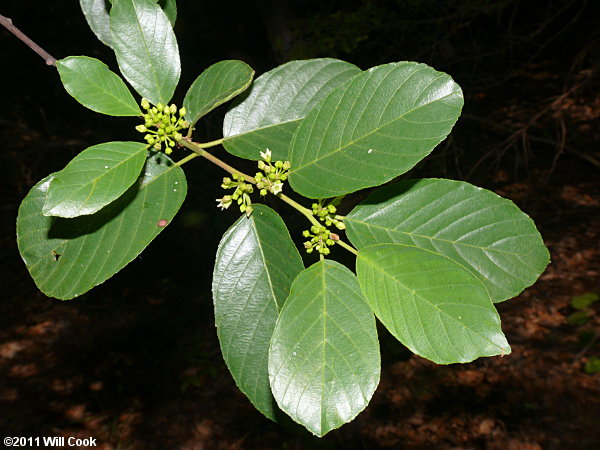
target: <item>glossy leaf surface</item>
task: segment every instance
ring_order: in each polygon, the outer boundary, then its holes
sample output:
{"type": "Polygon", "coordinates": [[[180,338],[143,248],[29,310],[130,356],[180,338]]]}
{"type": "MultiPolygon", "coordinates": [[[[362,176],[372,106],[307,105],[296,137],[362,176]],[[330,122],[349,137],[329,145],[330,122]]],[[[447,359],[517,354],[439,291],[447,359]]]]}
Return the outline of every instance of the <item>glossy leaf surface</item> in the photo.
{"type": "Polygon", "coordinates": [[[80,5],[89,26],[93,32],[102,43],[112,48],[112,37],[109,22],[109,10],[107,6],[106,0],[80,0],[80,5]]]}
{"type": "Polygon", "coordinates": [[[180,75],[180,60],[177,42],[169,20],[159,5],[151,0],[119,0],[114,3],[110,13],[110,25],[113,38],[113,45],[119,67],[123,75],[138,93],[154,104],[161,102],[165,104],[169,102],[178,83],[180,75]]]}
{"type": "Polygon", "coordinates": [[[370,196],[354,209],[346,218],[347,234],[353,245],[358,248],[385,242],[412,245],[437,252],[454,260],[473,272],[485,286],[494,302],[498,302],[514,297],[527,287],[534,283],[549,261],[549,254],[533,221],[512,202],[489,191],[464,182],[440,179],[424,179],[405,181],[384,187],[370,196]]]}
{"type": "Polygon", "coordinates": [[[57,61],[57,67],[63,84],[68,93],[84,106],[94,111],[104,114],[115,116],[141,116],[141,111],[133,96],[121,78],[100,61],[93,58],[82,56],[72,56],[57,61]]]}
{"type": "Polygon", "coordinates": [[[414,353],[439,364],[468,362],[482,356],[490,356],[510,353],[510,348],[500,326],[500,318],[483,284],[468,270],[445,256],[415,247],[396,244],[380,244],[360,249],[357,261],[357,274],[362,291],[376,315],[394,336],[414,353]]]}
{"type": "Polygon", "coordinates": [[[163,223],[168,224],[181,206],[187,191],[186,179],[181,168],[173,165],[169,158],[162,154],[156,154],[148,159],[143,174],[138,181],[118,199],[95,214],[69,219],[43,216],[42,209],[48,188],[54,175],[48,176],[33,187],[21,204],[17,220],[17,241],[20,253],[31,275],[39,289],[48,296],[63,299],[69,299],[79,296],[112,276],[135,258],[164,228],[163,223]]]}
{"type": "Polygon", "coordinates": [[[321,436],[351,420],[367,406],[379,381],[380,369],[379,343],[373,314],[362,295],[356,277],[345,267],[334,261],[323,260],[300,273],[293,283],[291,293],[282,310],[273,335],[269,357],[269,372],[272,391],[281,409],[317,436],[321,436]]]}
{"type": "Polygon", "coordinates": [[[260,152],[268,148],[272,151],[273,160],[288,160],[288,147],[293,134],[301,121],[311,109],[333,89],[359,73],[360,69],[351,64],[336,59],[312,59],[286,63],[258,77],[247,92],[239,98],[225,116],[223,127],[224,145],[227,151],[237,156],[254,160],[260,159],[260,152]]]}
{"type": "Polygon", "coordinates": [[[289,294],[292,281],[303,268],[302,260],[283,221],[275,211],[263,205],[255,204],[253,213],[249,218],[244,215],[225,233],[218,248],[213,277],[213,294],[215,310],[215,321],[223,357],[239,388],[262,413],[275,421],[280,413],[272,396],[268,376],[268,352],[270,342],[280,310],[289,294]]]}
{"type": "Polygon", "coordinates": [[[109,142],[90,147],[78,155],[62,170],[54,175],[49,186],[42,212],[45,216],[57,216],[71,218],[83,215],[93,214],[119,197],[129,188],[133,185],[138,178],[146,160],[146,144],[134,142],[109,142]]]}
{"type": "Polygon", "coordinates": [[[251,83],[254,75],[253,69],[242,61],[232,60],[226,60],[214,64],[209,67],[197,77],[186,94],[183,104],[187,111],[186,118],[189,122],[193,124],[200,118],[218,106],[224,103],[246,90],[251,83]]]}
{"type": "Polygon", "coordinates": [[[447,136],[461,113],[463,98],[461,89],[448,75],[437,71],[427,65],[409,62],[380,65],[362,73],[332,92],[310,112],[296,131],[290,149],[291,167],[290,182],[292,189],[309,198],[325,198],[353,192],[363,188],[379,185],[407,171],[431,152],[433,148],[447,136]]]}

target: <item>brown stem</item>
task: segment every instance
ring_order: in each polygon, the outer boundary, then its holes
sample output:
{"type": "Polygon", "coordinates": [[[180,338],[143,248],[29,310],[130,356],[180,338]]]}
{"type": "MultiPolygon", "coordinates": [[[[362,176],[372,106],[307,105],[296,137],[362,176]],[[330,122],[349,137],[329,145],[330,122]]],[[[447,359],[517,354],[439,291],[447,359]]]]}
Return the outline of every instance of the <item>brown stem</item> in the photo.
{"type": "Polygon", "coordinates": [[[13,24],[12,20],[0,14],[0,24],[2,25],[10,32],[22,41],[29,47],[45,60],[46,64],[52,66],[56,66],[56,59],[33,41],[22,32],[15,26],[13,24]]]}

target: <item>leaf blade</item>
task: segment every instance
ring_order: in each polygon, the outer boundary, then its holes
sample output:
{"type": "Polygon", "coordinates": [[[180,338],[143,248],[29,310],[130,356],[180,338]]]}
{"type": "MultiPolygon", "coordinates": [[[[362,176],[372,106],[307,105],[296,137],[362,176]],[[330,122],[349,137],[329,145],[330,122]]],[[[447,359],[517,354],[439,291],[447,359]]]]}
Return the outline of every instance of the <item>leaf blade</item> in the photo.
{"type": "Polygon", "coordinates": [[[233,60],[225,60],[212,65],[196,78],[190,87],[184,99],[183,104],[187,111],[186,118],[192,125],[196,123],[198,119],[206,114],[218,106],[238,95],[249,87],[252,82],[254,71],[251,67],[241,61],[233,60]]]}
{"type": "Polygon", "coordinates": [[[21,256],[38,288],[48,296],[61,299],[69,299],[79,296],[109,278],[133,260],[164,228],[158,221],[170,222],[182,204],[187,191],[187,185],[183,171],[164,155],[154,154],[149,158],[139,181],[117,200],[93,215],[67,219],[42,216],[42,209],[48,187],[53,175],[48,176],[33,187],[20,205],[17,221],[17,242],[21,256]]]}
{"type": "Polygon", "coordinates": [[[321,436],[351,420],[366,407],[379,381],[380,369],[379,347],[373,314],[362,295],[355,276],[348,269],[336,262],[325,260],[317,263],[300,273],[293,283],[290,295],[282,310],[274,332],[269,353],[269,372],[272,391],[281,409],[317,436],[321,436]]]}
{"type": "Polygon", "coordinates": [[[339,60],[325,58],[288,62],[262,75],[255,80],[251,88],[244,96],[239,98],[225,116],[223,127],[223,145],[228,152],[240,157],[255,160],[260,159],[260,152],[268,148],[272,151],[274,160],[288,160],[288,147],[294,131],[300,122],[319,100],[336,87],[361,72],[356,66],[339,60]]]}
{"type": "Polygon", "coordinates": [[[110,24],[113,40],[113,46],[119,67],[123,75],[138,93],[154,104],[162,103],[167,104],[172,97],[179,80],[181,70],[179,52],[176,38],[168,18],[160,6],[151,0],[117,0],[110,11],[110,24]]]}
{"type": "Polygon", "coordinates": [[[49,186],[42,212],[46,216],[56,216],[70,218],[85,215],[93,214],[119,197],[137,180],[146,159],[146,144],[134,142],[109,142],[93,146],[88,148],[78,155],[62,170],[55,174],[49,186]]]}
{"type": "Polygon", "coordinates": [[[280,309],[288,295],[293,279],[303,268],[302,260],[291,239],[284,223],[277,213],[264,205],[253,204],[254,211],[249,218],[244,215],[226,232],[219,245],[213,276],[213,294],[217,332],[224,359],[239,388],[264,415],[274,421],[278,421],[280,413],[271,394],[268,376],[268,351],[271,338],[280,309]]]}
{"type": "Polygon", "coordinates": [[[482,356],[504,355],[510,353],[510,347],[500,327],[500,319],[483,284],[470,272],[450,259],[430,251],[411,246],[396,244],[379,244],[360,249],[357,260],[357,275],[363,293],[377,317],[396,338],[416,354],[439,364],[462,363],[471,361],[482,356]]]}
{"type": "Polygon", "coordinates": [[[106,0],[80,0],[80,5],[89,26],[98,39],[107,46],[112,48],[112,37],[109,22],[109,12],[106,7],[106,0]]]}
{"type": "Polygon", "coordinates": [[[290,147],[292,170],[290,174],[290,186],[300,194],[312,198],[327,198],[356,191],[363,188],[379,185],[409,170],[447,136],[460,114],[463,102],[462,90],[448,75],[438,72],[426,65],[409,62],[382,65],[369,69],[334,90],[310,112],[296,131],[290,147]]]}
{"type": "Polygon", "coordinates": [[[415,246],[437,252],[454,260],[474,273],[486,287],[495,303],[514,297],[535,281],[549,263],[549,254],[533,221],[512,202],[486,190],[464,182],[440,179],[406,180],[386,187],[375,192],[348,214],[346,221],[348,239],[358,248],[381,243],[395,243],[415,246]]]}
{"type": "Polygon", "coordinates": [[[130,91],[120,77],[109,69],[104,63],[96,59],[83,56],[72,56],[57,61],[57,66],[63,85],[69,94],[85,107],[100,113],[113,116],[138,116],[142,114],[130,91]]]}

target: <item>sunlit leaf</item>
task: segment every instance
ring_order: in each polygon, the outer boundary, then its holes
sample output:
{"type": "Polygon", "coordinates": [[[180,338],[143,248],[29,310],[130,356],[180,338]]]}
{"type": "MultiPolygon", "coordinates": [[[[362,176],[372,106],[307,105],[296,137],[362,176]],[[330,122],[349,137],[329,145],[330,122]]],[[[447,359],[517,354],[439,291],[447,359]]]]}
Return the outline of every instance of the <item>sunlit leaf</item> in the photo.
{"type": "Polygon", "coordinates": [[[109,278],[133,260],[168,224],[181,206],[187,191],[186,179],[180,167],[176,166],[164,154],[155,154],[147,160],[144,171],[139,180],[118,199],[96,213],[91,215],[68,219],[43,216],[42,209],[48,188],[53,178],[52,174],[33,187],[21,204],[17,220],[17,241],[20,253],[31,275],[39,289],[48,296],[63,299],[69,299],[79,296],[109,278]]]}
{"type": "Polygon", "coordinates": [[[96,59],[83,56],[73,56],[57,61],[57,67],[63,84],[68,93],[84,106],[94,111],[104,114],[115,116],[141,116],[142,114],[138,105],[131,93],[121,78],[100,61],[96,59]]]}
{"type": "Polygon", "coordinates": [[[379,243],[401,243],[431,250],[451,258],[473,272],[485,286],[495,303],[514,297],[535,281],[549,263],[549,254],[533,221],[512,202],[489,191],[464,182],[440,179],[422,179],[405,181],[384,187],[370,196],[354,209],[346,218],[347,231],[350,241],[358,248],[379,243]]]}
{"type": "Polygon", "coordinates": [[[348,269],[336,262],[324,260],[301,272],[293,282],[290,295],[283,308],[273,334],[269,356],[269,374],[273,394],[282,410],[317,436],[321,436],[351,420],[367,406],[379,381],[380,369],[379,343],[373,314],[362,295],[356,277],[348,269]]]}
{"type": "Polygon", "coordinates": [[[143,143],[129,142],[109,142],[90,147],[78,155],[62,170],[54,175],[47,192],[46,199],[42,212],[47,216],[57,216],[69,218],[85,215],[93,214],[122,195],[137,180],[146,159],[146,147],[143,143]]]}
{"type": "Polygon", "coordinates": [[[110,26],[113,38],[113,45],[119,67],[123,75],[138,93],[154,104],[161,102],[165,104],[169,102],[178,83],[181,69],[178,45],[170,23],[165,13],[158,4],[151,0],[117,0],[110,11],[110,26]]]}
{"type": "Polygon", "coordinates": [[[187,111],[186,118],[189,122],[193,124],[200,118],[218,106],[233,98],[248,88],[253,79],[254,73],[253,69],[249,66],[241,61],[233,60],[225,60],[212,65],[199,75],[191,86],[186,95],[183,104],[187,111]]]}
{"type": "Polygon", "coordinates": [[[101,42],[112,48],[112,37],[109,22],[109,10],[107,6],[106,0],[80,0],[80,5],[87,22],[91,29],[101,42]]]}
{"type": "Polygon", "coordinates": [[[298,193],[311,198],[325,198],[353,192],[363,188],[379,185],[409,170],[447,136],[460,114],[463,103],[462,91],[451,77],[426,65],[412,62],[404,62],[381,65],[370,69],[353,78],[332,92],[310,112],[296,131],[290,147],[290,159],[292,166],[290,185],[298,193]]]}
{"type": "Polygon", "coordinates": [[[359,251],[356,269],[361,289],[377,317],[395,337],[413,352],[438,364],[445,364],[471,361],[479,357],[508,354],[511,350],[500,326],[500,318],[483,284],[469,271],[449,258],[430,251],[411,246],[395,244],[381,244],[363,248],[359,251]]]}

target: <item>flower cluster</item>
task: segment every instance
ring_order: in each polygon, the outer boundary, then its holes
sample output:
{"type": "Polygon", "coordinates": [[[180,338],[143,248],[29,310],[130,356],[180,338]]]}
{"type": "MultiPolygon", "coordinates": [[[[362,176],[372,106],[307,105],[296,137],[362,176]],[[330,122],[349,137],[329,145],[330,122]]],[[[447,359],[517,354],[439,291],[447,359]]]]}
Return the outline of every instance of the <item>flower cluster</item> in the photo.
{"type": "Polygon", "coordinates": [[[337,240],[339,240],[339,235],[332,233],[324,226],[318,226],[314,225],[310,230],[305,230],[302,235],[307,238],[312,238],[308,241],[304,242],[304,246],[306,249],[307,253],[311,253],[315,250],[324,255],[328,255],[330,251],[329,247],[334,245],[337,240]]]}
{"type": "Polygon", "coordinates": [[[290,167],[289,161],[277,161],[273,163],[271,162],[272,157],[270,149],[266,149],[266,152],[260,152],[260,156],[264,159],[258,162],[258,167],[263,172],[257,172],[255,178],[257,187],[259,190],[261,196],[266,196],[268,192],[275,194],[282,192],[283,185],[283,181],[287,180],[290,167]]]}
{"type": "Polygon", "coordinates": [[[143,98],[141,102],[142,108],[148,112],[143,115],[145,124],[136,126],[136,130],[142,133],[147,133],[143,138],[148,142],[148,146],[160,151],[164,142],[165,146],[165,153],[170,154],[178,139],[182,139],[182,135],[179,130],[189,128],[190,124],[182,118],[186,113],[185,107],[178,110],[174,104],[169,106],[159,103],[155,106],[151,106],[147,99],[143,98]],[[157,129],[150,129],[154,127],[157,129]]]}
{"type": "Polygon", "coordinates": [[[253,192],[253,185],[245,182],[242,176],[234,173],[231,178],[227,177],[223,178],[222,188],[227,189],[235,189],[234,193],[230,195],[226,195],[220,199],[217,199],[218,205],[216,205],[222,209],[227,209],[234,201],[238,204],[241,212],[246,214],[249,218],[252,212],[251,200],[249,195],[253,192]]]}
{"type": "Polygon", "coordinates": [[[312,211],[313,215],[317,217],[320,221],[324,222],[327,227],[333,225],[340,230],[344,230],[346,227],[342,220],[344,216],[334,215],[337,212],[336,207],[332,204],[324,206],[320,200],[319,203],[312,203],[312,211]]]}

